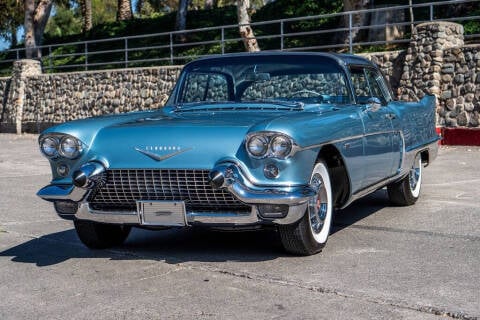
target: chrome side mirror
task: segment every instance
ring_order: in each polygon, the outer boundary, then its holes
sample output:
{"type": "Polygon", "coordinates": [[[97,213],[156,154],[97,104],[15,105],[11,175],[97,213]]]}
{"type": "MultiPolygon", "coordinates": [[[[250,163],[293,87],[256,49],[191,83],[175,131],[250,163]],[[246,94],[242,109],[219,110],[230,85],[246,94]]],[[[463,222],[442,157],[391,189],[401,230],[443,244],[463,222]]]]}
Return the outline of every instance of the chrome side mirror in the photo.
{"type": "Polygon", "coordinates": [[[370,97],[367,101],[367,106],[366,111],[376,112],[377,111],[381,108],[382,105],[380,99],[376,97],[370,97]]]}

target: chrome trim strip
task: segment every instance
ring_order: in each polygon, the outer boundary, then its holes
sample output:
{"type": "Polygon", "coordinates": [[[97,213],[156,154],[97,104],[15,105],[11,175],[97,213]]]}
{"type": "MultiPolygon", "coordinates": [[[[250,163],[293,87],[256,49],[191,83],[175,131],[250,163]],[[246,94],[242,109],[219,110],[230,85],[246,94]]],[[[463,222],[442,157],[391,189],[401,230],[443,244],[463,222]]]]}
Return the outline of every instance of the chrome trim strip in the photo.
{"type": "Polygon", "coordinates": [[[161,156],[155,153],[145,150],[135,147],[134,149],[139,152],[145,155],[158,162],[160,162],[166,160],[175,156],[181,154],[190,150],[192,150],[192,148],[188,148],[184,149],[168,154],[161,156]]]}
{"type": "Polygon", "coordinates": [[[86,196],[89,191],[84,189],[78,188],[72,185],[49,185],[44,187],[37,192],[37,196],[38,196],[44,200],[48,201],[65,200],[71,200],[77,202],[82,200],[86,196]]]}
{"type": "Polygon", "coordinates": [[[107,212],[101,211],[97,211],[90,208],[88,203],[84,202],[80,204],[75,216],[76,219],[93,221],[98,222],[104,223],[123,224],[133,224],[140,225],[139,215],[135,211],[131,212],[123,212],[111,211],[107,212]]]}
{"type": "Polygon", "coordinates": [[[203,212],[199,213],[191,212],[186,214],[187,220],[189,225],[196,224],[218,224],[239,225],[243,224],[245,225],[252,224],[256,224],[260,222],[260,218],[256,215],[256,210],[253,210],[249,213],[238,214],[234,213],[213,213],[203,212]]]}
{"type": "Polygon", "coordinates": [[[298,151],[308,150],[311,149],[318,148],[324,145],[329,144],[335,144],[346,141],[359,139],[362,138],[376,135],[385,134],[392,134],[396,132],[398,132],[398,130],[389,130],[391,131],[374,132],[376,133],[361,134],[344,138],[335,139],[326,141],[322,143],[303,147],[299,147],[298,151]]]}

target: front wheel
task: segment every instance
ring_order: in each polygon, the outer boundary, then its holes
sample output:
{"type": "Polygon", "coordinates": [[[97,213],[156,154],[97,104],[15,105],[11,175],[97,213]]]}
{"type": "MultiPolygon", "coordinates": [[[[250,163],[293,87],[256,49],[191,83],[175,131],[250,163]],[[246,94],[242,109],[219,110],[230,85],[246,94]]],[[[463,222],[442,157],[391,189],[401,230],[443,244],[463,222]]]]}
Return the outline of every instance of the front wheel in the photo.
{"type": "Polygon", "coordinates": [[[418,199],[420,195],[421,186],[422,178],[422,166],[421,155],[417,154],[408,175],[401,180],[391,184],[387,186],[387,190],[390,201],[394,204],[400,206],[406,206],[413,205],[418,199]]]}
{"type": "Polygon", "coordinates": [[[83,243],[88,247],[94,249],[103,249],[122,244],[126,239],[130,233],[131,227],[122,225],[106,224],[83,220],[75,220],[74,225],[78,236],[82,243],[83,243]]]}
{"type": "Polygon", "coordinates": [[[326,164],[322,160],[315,165],[312,172],[310,182],[311,187],[316,190],[316,194],[313,198],[309,200],[305,214],[297,223],[290,225],[279,225],[279,232],[282,243],[286,251],[294,254],[303,255],[311,255],[320,252],[325,245],[329,236],[331,224],[333,207],[332,206],[332,196],[330,178],[326,164]]]}

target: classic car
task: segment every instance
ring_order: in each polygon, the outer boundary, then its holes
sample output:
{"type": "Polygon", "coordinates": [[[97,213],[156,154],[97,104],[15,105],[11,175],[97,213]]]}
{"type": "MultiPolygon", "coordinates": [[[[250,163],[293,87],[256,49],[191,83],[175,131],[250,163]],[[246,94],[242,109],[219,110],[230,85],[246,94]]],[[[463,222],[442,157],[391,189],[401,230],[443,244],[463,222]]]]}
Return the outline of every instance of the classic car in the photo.
{"type": "Polygon", "coordinates": [[[103,116],[64,123],[47,129],[39,137],[40,149],[50,162],[53,178],[50,184],[39,191],[38,196],[53,203],[60,218],[72,219],[80,240],[89,248],[103,248],[123,244],[132,227],[159,229],[177,227],[202,226],[225,229],[266,227],[276,229],[285,250],[293,254],[310,255],[319,252],[326,243],[330,232],[334,210],[344,208],[357,199],[385,187],[392,204],[403,206],[415,204],[420,195],[423,168],[436,158],[438,147],[435,126],[435,96],[425,96],[418,102],[401,102],[394,99],[390,88],[379,69],[366,59],[353,55],[322,53],[277,53],[233,54],[202,58],[185,65],[164,107],[155,110],[103,116]]]}

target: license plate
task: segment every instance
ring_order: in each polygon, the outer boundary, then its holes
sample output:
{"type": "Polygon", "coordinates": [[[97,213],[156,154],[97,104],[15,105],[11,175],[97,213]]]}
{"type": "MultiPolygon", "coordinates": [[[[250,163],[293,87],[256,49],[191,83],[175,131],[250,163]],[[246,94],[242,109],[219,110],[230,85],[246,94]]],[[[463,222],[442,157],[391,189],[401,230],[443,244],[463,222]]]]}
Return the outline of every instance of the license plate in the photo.
{"type": "Polygon", "coordinates": [[[161,226],[186,226],[186,216],[185,203],[182,201],[137,201],[137,210],[139,215],[140,221],[142,225],[161,226]]]}

